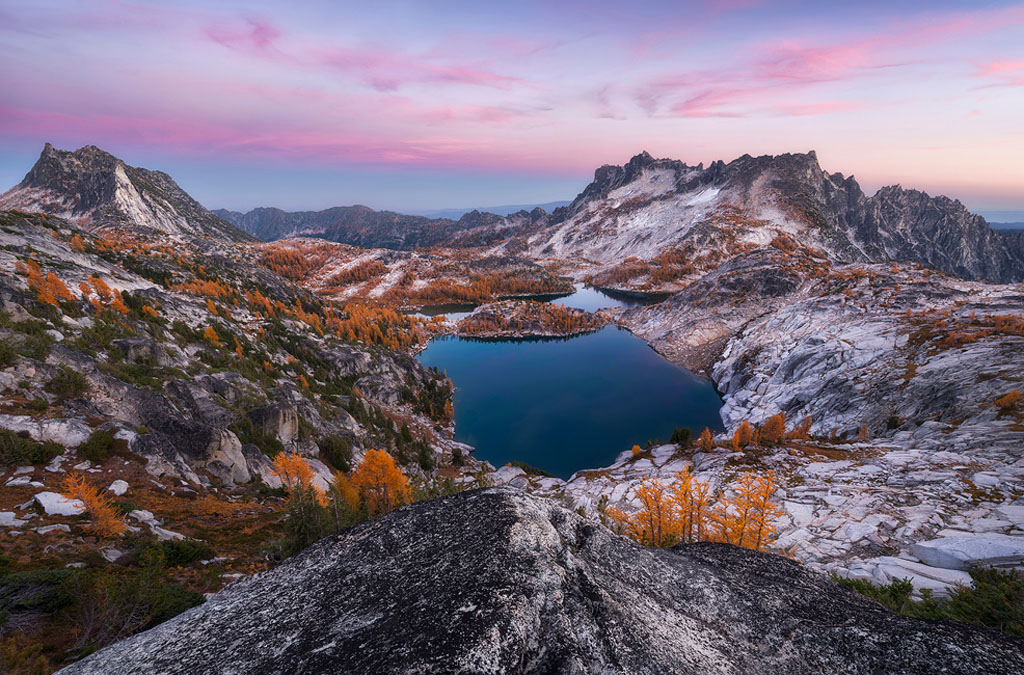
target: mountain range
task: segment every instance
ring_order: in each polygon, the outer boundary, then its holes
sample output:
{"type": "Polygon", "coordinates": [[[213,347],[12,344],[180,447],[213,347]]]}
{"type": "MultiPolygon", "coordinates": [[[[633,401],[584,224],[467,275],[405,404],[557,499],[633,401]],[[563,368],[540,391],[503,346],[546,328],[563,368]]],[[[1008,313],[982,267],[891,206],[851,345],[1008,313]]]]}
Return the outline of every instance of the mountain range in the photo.
{"type": "Polygon", "coordinates": [[[127,225],[160,232],[219,237],[235,241],[309,236],[370,248],[413,249],[434,246],[502,246],[513,252],[526,251],[535,256],[571,257],[607,265],[629,257],[651,259],[667,248],[704,246],[725,234],[747,232],[752,242],[778,229],[820,249],[836,262],[900,262],[917,263],[968,279],[1008,282],[1024,279],[1024,243],[1019,235],[994,231],[982,217],[971,213],[957,200],[891,185],[868,197],[853,177],[822,171],[814,152],[756,157],[745,155],[733,161],[694,166],[641,153],[622,166],[606,165],[597,169],[593,181],[568,205],[549,212],[537,208],[504,216],[472,210],[456,220],[377,211],[360,205],[299,213],[264,207],[248,212],[208,211],[164,173],[137,168],[91,145],[70,152],[47,145],[23,181],[0,197],[0,208],[45,211],[96,230],[127,225]]]}

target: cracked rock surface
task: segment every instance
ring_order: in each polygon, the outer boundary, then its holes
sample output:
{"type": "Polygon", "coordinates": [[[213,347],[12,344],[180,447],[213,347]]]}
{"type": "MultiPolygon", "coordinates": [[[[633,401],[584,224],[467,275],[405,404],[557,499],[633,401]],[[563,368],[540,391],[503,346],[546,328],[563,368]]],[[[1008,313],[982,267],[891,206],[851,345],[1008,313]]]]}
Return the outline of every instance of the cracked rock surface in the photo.
{"type": "Polygon", "coordinates": [[[106,648],[60,672],[67,675],[193,673],[400,673],[461,672],[485,673],[1024,673],[1024,642],[968,625],[900,617],[791,560],[718,544],[692,544],[665,551],[640,547],[548,501],[508,488],[491,488],[415,505],[321,541],[274,570],[239,581],[201,605],[156,628],[106,648]]]}

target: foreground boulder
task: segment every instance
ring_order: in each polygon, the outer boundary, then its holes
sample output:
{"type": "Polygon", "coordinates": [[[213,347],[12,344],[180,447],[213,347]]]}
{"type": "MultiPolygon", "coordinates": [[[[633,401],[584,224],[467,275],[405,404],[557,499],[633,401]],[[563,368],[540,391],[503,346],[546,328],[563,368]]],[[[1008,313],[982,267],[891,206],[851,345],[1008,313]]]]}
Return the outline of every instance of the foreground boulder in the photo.
{"type": "Polygon", "coordinates": [[[793,561],[720,544],[696,544],[665,550],[643,548],[550,502],[507,488],[491,488],[415,505],[322,541],[270,571],[237,582],[205,603],[151,630],[100,651],[60,672],[68,674],[273,673],[707,673],[1024,673],[1024,642],[985,629],[940,621],[924,621],[898,616],[793,561]]]}

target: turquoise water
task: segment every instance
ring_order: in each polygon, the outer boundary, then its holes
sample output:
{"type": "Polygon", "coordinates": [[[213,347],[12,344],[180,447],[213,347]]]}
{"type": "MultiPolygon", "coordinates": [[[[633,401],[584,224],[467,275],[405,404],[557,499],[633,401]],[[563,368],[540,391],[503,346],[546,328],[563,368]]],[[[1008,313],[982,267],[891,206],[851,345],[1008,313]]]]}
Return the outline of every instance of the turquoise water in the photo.
{"type": "Polygon", "coordinates": [[[706,426],[721,429],[718,413],[722,403],[710,382],[666,361],[639,338],[620,328],[610,326],[590,334],[566,339],[480,340],[445,338],[433,341],[418,358],[425,365],[445,370],[456,386],[454,402],[456,439],[476,447],[475,456],[499,466],[518,459],[565,479],[577,470],[607,465],[622,451],[656,437],[666,441],[675,427],[690,427],[696,435],[706,426]]]}
{"type": "Polygon", "coordinates": [[[648,298],[633,297],[623,294],[613,294],[583,285],[577,285],[575,292],[569,295],[551,300],[552,304],[581,309],[593,312],[599,309],[621,307],[625,308],[643,305],[653,304],[663,299],[664,295],[655,296],[648,298]]]}
{"type": "MultiPolygon", "coordinates": [[[[636,297],[620,293],[603,291],[577,283],[574,293],[559,296],[550,294],[546,295],[526,296],[525,299],[531,299],[568,307],[583,309],[592,312],[605,308],[625,308],[658,303],[669,294],[654,294],[647,297],[636,297]]],[[[450,320],[457,321],[469,315],[477,305],[471,304],[453,304],[425,305],[412,314],[423,318],[444,315],[450,320]]]]}

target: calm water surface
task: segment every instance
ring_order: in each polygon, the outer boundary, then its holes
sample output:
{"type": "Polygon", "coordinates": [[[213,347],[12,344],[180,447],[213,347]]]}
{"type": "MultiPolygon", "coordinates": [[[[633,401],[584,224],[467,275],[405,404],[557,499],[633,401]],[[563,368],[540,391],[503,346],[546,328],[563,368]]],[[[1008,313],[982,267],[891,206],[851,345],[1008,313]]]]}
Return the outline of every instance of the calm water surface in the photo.
{"type": "Polygon", "coordinates": [[[690,427],[697,434],[705,426],[721,429],[718,413],[722,403],[710,382],[666,361],[644,342],[620,328],[610,326],[590,334],[567,339],[481,340],[446,338],[433,341],[418,357],[423,364],[445,370],[456,386],[454,399],[456,439],[476,447],[476,456],[498,466],[519,459],[565,479],[577,470],[608,465],[620,451],[653,438],[668,439],[675,427],[690,427]]]}

